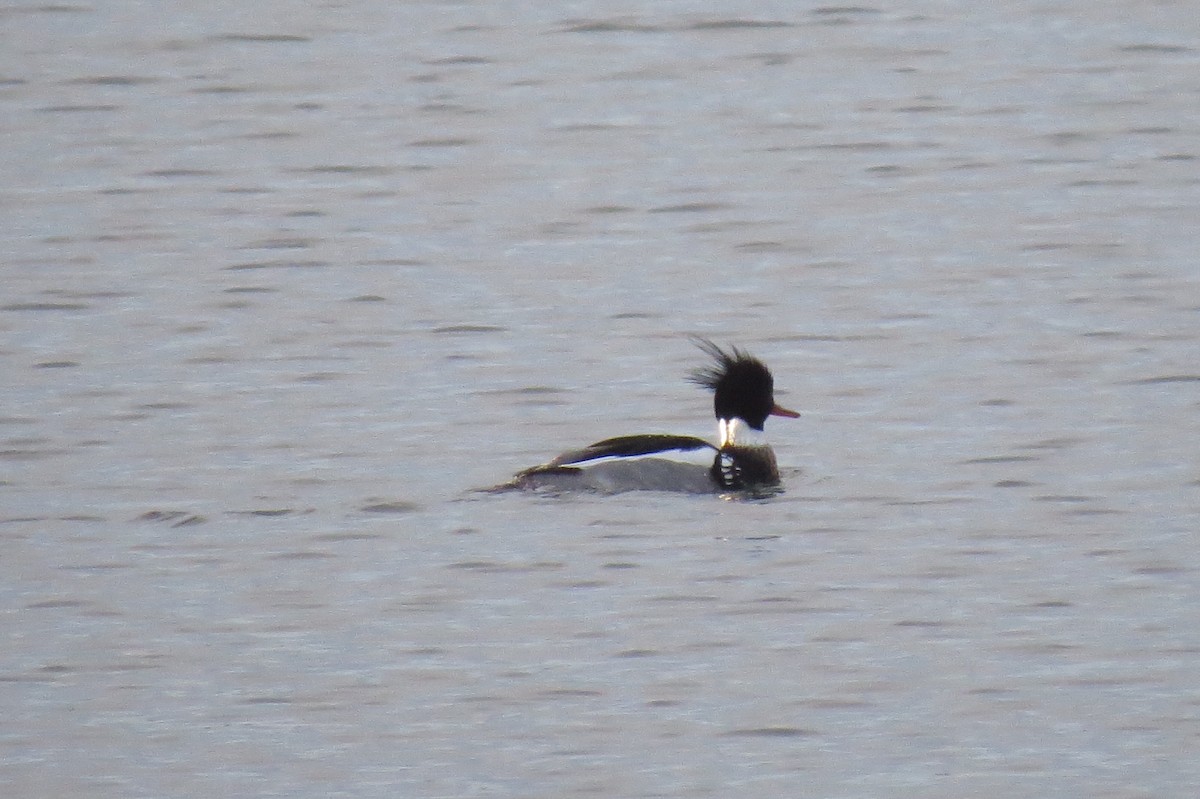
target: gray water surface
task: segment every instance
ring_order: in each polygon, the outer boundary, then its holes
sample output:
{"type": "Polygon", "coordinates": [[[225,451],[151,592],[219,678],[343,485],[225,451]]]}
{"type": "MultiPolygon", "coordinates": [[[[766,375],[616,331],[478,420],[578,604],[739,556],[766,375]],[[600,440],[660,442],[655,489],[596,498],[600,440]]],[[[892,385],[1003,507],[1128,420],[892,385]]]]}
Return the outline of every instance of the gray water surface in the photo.
{"type": "Polygon", "coordinates": [[[1200,469],[1198,465],[1200,26],[1191,2],[944,4],[406,2],[149,4],[15,4],[1,11],[0,161],[0,544],[0,783],[9,797],[313,796],[398,797],[1189,797],[1200,782],[1200,469]],[[774,368],[780,401],[805,415],[768,424],[787,490],[761,502],[655,493],[561,497],[477,492],[565,449],[626,432],[713,435],[709,398],[682,379],[702,358],[687,333],[747,347],[774,368]]]}

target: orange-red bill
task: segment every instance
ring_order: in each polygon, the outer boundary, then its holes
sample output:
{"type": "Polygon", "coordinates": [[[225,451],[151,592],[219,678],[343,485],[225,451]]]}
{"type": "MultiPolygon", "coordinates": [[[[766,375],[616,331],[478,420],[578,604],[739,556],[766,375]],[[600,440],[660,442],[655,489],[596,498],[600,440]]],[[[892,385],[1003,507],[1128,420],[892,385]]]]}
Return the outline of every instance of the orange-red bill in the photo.
{"type": "Polygon", "coordinates": [[[783,407],[775,403],[769,415],[792,418],[796,418],[800,417],[800,413],[783,407]]]}

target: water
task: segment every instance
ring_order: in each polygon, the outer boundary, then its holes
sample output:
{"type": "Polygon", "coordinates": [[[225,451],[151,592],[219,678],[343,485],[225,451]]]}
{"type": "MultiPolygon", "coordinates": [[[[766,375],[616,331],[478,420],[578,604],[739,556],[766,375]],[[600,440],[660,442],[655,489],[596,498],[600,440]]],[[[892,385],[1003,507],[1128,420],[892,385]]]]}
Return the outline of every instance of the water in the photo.
{"type": "Polygon", "coordinates": [[[113,3],[15,6],[5,10],[0,327],[0,535],[3,541],[0,775],[10,796],[1002,796],[1191,797],[1200,775],[1197,410],[1200,285],[1195,272],[1200,71],[1191,3],[1016,3],[967,11],[937,3],[842,8],[756,3],[598,3],[212,4],[179,10],[113,3]],[[756,503],[654,493],[567,498],[474,493],[567,447],[630,431],[711,435],[707,397],[681,379],[698,361],[687,332],[745,346],[773,366],[781,402],[805,414],[767,426],[785,471],[786,494],[756,503]]]}

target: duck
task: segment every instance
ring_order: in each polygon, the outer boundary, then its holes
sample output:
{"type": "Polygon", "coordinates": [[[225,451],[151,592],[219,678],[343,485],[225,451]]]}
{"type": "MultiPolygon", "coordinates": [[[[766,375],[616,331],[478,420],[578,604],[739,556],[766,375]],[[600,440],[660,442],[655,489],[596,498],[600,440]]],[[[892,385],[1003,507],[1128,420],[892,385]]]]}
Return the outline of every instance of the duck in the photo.
{"type": "Polygon", "coordinates": [[[707,363],[688,374],[688,381],[712,392],[717,429],[716,443],[695,436],[655,433],[617,436],[562,453],[547,462],[518,472],[504,488],[564,491],[579,490],[613,493],[630,490],[661,490],[693,493],[726,492],[770,492],[779,488],[781,481],[776,455],[765,439],[764,426],[769,417],[799,418],[800,414],[775,402],[773,373],[762,361],[737,346],[722,348],[707,338],[693,337],[693,341],[708,357],[707,363]],[[655,457],[670,453],[701,453],[712,452],[711,462],[707,466],[671,458],[655,457]]]}

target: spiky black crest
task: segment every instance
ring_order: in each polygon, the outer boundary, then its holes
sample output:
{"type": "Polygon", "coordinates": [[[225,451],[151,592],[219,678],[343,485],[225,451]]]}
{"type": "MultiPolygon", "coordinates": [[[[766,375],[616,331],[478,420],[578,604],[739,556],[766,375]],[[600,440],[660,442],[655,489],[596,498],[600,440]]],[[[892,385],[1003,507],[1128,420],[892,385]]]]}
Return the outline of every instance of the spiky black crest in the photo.
{"type": "Polygon", "coordinates": [[[768,368],[763,363],[740,348],[733,347],[727,352],[711,341],[696,336],[694,343],[713,359],[711,363],[690,373],[689,380],[714,392],[714,414],[719,419],[741,418],[754,429],[761,430],[774,405],[773,378],[768,368]]]}

